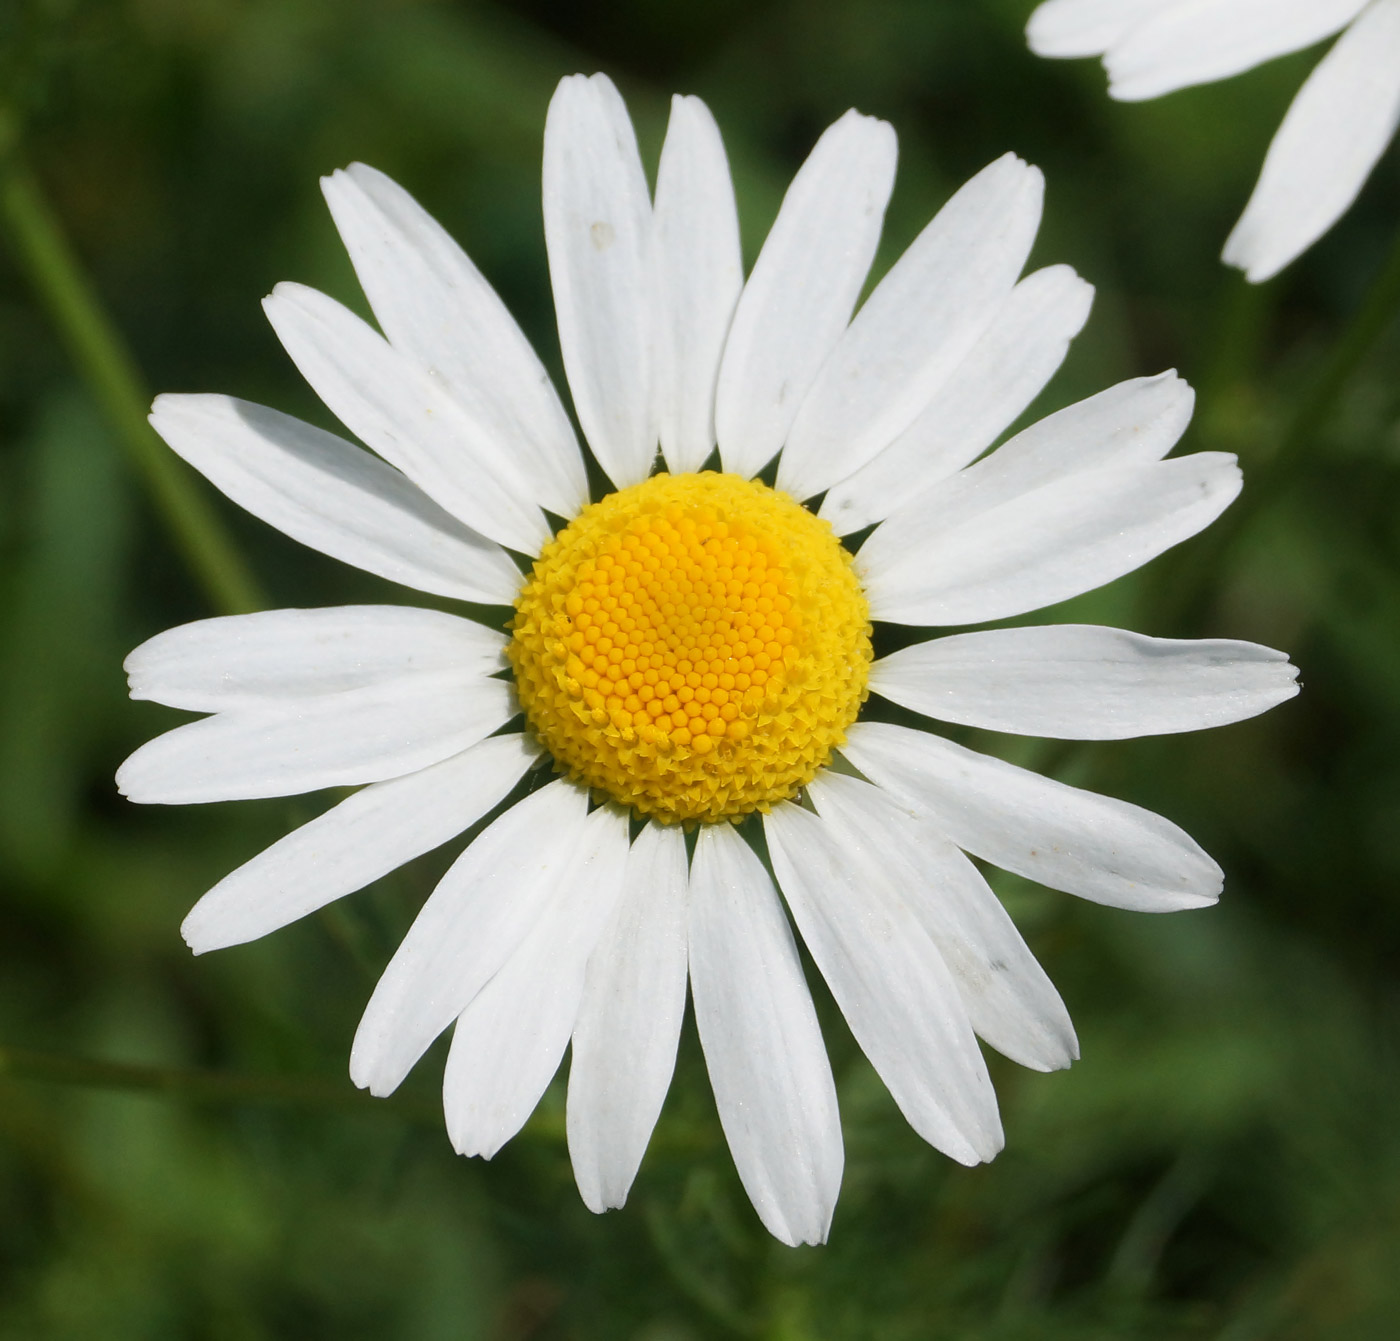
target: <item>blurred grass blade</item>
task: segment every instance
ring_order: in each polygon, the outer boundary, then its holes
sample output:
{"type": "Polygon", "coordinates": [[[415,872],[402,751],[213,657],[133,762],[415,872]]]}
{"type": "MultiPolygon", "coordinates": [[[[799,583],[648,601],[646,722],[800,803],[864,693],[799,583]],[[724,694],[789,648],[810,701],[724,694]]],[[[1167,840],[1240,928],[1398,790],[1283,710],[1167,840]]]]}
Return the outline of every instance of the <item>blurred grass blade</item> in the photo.
{"type": "Polygon", "coordinates": [[[126,449],[182,557],[216,610],[224,614],[250,612],[265,606],[254,579],[190,474],[151,429],[146,418],[150,399],[126,347],[92,291],[36,182],[14,151],[0,155],[0,215],[15,250],[75,362],[119,440],[126,449]]]}

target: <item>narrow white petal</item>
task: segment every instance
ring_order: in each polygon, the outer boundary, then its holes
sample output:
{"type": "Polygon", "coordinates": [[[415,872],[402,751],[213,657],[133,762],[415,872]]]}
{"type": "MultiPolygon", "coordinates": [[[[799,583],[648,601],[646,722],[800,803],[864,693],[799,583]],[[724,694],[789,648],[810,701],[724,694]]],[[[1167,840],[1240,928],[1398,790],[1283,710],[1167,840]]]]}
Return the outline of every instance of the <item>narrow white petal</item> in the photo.
{"type": "Polygon", "coordinates": [[[1165,819],[1133,805],[1062,784],[923,732],[886,724],[866,722],[853,725],[841,752],[872,782],[914,802],[961,848],[991,863],[1041,883],[1098,902],[1139,911],[1165,912],[1205,906],[1217,901],[1223,881],[1219,868],[1188,835],[1165,819]]]}
{"type": "Polygon", "coordinates": [[[1027,27],[1027,36],[1031,50],[1042,57],[1069,58],[1099,55],[1118,43],[1135,27],[1146,19],[1180,4],[1182,0],[1046,0],[1032,14],[1027,27]]]}
{"type": "Polygon", "coordinates": [[[1068,266],[1059,265],[1034,272],[1014,287],[979,340],[910,426],[868,464],[828,490],[819,513],[843,536],[886,518],[903,503],[972,462],[1024,412],[1062,364],[1070,344],[1088,318],[1095,290],[1068,266]]]}
{"type": "Polygon", "coordinates": [[[444,612],[391,606],[348,606],[319,609],[288,609],[206,619],[163,632],[136,648],[124,661],[132,698],[200,712],[277,706],[292,698],[316,696],[428,675],[457,672],[488,676],[505,668],[505,634],[444,612]]]}
{"type": "Polygon", "coordinates": [[[563,78],[551,101],[546,122],[543,163],[543,199],[545,234],[563,359],[579,421],[600,465],[619,489],[638,482],[648,475],[656,454],[657,438],[653,410],[653,225],[650,199],[632,126],[618,90],[604,74],[563,78]]]}
{"type": "Polygon", "coordinates": [[[1098,467],[1144,464],[1160,460],[1176,445],[1191,421],[1195,402],[1194,390],[1172,370],[1158,375],[1127,380],[1041,419],[1020,432],[987,457],[965,470],[956,488],[975,492],[982,507],[1076,473],[1098,467]]]}
{"type": "Polygon", "coordinates": [[[585,837],[587,793],[566,780],[557,780],[517,803],[486,828],[451,867],[426,902],[379,980],[358,1027],[351,1053],[350,1074],[355,1084],[377,1095],[392,1094],[422,1054],[496,974],[574,874],[577,856],[585,837]]]}
{"type": "Polygon", "coordinates": [[[1175,90],[1232,76],[1279,56],[1302,49],[1338,32],[1360,13],[1372,0],[1183,0],[1136,25],[1105,57],[1112,96],[1126,102],[1153,98],[1175,90]]]}
{"type": "Polygon", "coordinates": [[[655,203],[655,248],[659,310],[656,343],[656,398],[660,444],[671,472],[697,471],[715,447],[714,406],[721,355],[743,282],[739,224],[731,179],[720,133],[708,108],[698,98],[675,96],[658,170],[655,203]]]}
{"type": "Polygon", "coordinates": [[[776,485],[800,499],[816,495],[864,464],[906,430],[990,325],[1023,269],[1039,225],[1045,185],[1040,171],[1008,153],[971,179],[941,209],[871,294],[828,358],[794,420],[779,466],[776,485]]]}
{"type": "Polygon", "coordinates": [[[841,791],[818,789],[829,808],[818,801],[821,817],[785,801],[765,817],[764,826],[773,868],[803,940],[860,1045],[910,1123],[923,1138],[959,1162],[970,1165],[992,1159],[1004,1144],[994,1090],[956,984],[938,950],[903,899],[903,886],[921,875],[907,848],[887,848],[877,840],[888,836],[889,825],[863,836],[841,821],[841,791]]]}
{"type": "Polygon", "coordinates": [[[831,1070],[793,937],[775,890],[757,857],[730,825],[704,825],[697,840],[692,868],[689,913],[690,972],[696,1021],[722,1125],[740,1178],[761,1220],[774,1236],[789,1244],[825,1242],[839,1189],[844,1161],[839,1114],[831,1070]]]}
{"type": "Polygon", "coordinates": [[[856,866],[881,867],[892,897],[903,901],[936,947],[957,986],[964,1007],[976,1033],[1008,1057],[1037,1070],[1066,1068],[1078,1055],[1077,1040],[1065,1005],[1000,903],[974,865],[924,813],[904,799],[853,778],[824,771],[812,784],[809,795],[853,864],[852,879],[860,879],[856,866]]]}
{"type": "Polygon", "coordinates": [[[738,303],[724,352],[717,389],[716,426],[724,470],[750,476],[755,474],[781,449],[805,396],[848,323],[878,245],[885,209],[893,184],[897,151],[894,132],[887,123],[850,111],[825,132],[793,180],[738,303]]]}
{"type": "Polygon", "coordinates": [[[492,604],[511,604],[520,586],[520,571],[501,547],[459,522],[398,471],[345,440],[269,408],[219,395],[163,395],[155,399],[150,419],[155,430],[177,454],[241,507],[305,545],[391,581],[449,598],[492,604]]]}
{"type": "Polygon", "coordinates": [[[560,516],[573,517],[589,499],[581,453],[566,414],[542,364],[497,294],[450,235],[400,186],[376,170],[358,162],[321,180],[324,194],[381,329],[395,347],[432,372],[505,457],[517,457],[533,487],[535,500],[560,516]]]}
{"type": "Polygon", "coordinates": [[[122,794],[138,803],[179,804],[292,795],[328,787],[357,785],[403,776],[465,750],[498,728],[519,710],[510,684],[474,673],[453,671],[426,674],[334,693],[289,699],[276,704],[222,712],[171,730],[140,747],[118,769],[116,781],[122,794]]]}
{"type": "Polygon", "coordinates": [[[534,491],[521,468],[446,391],[439,379],[392,345],[353,313],[327,296],[305,286],[283,282],[264,301],[264,310],[281,343],[313,390],[342,423],[449,512],[477,531],[522,553],[535,554],[550,537],[549,527],[534,500],[534,491]]]}
{"type": "Polygon", "coordinates": [[[584,992],[573,1031],[567,1105],[568,1146],[576,1180],[584,1203],[595,1213],[624,1205],[671,1082],[685,1005],[688,954],[686,932],[688,870],[683,833],[679,827],[648,824],[629,851],[622,900],[589,961],[584,992]]]}
{"type": "Polygon", "coordinates": [[[181,926],[182,935],[196,954],[257,939],[367,885],[467,829],[503,799],[538,755],[538,747],[523,734],[488,738],[458,755],[406,776],[366,787],[280,840],[222,880],[199,900],[181,926]]]}
{"type": "Polygon", "coordinates": [[[950,513],[927,497],[878,527],[856,557],[857,569],[863,576],[873,618],[918,625],[974,624],[1038,609],[1098,587],[1133,570],[1209,525],[1239,493],[1241,476],[1233,455],[1201,453],[1150,465],[1081,472],[983,510],[974,496],[964,511],[950,513]]]}
{"type": "Polygon", "coordinates": [[[1243,215],[1225,246],[1224,261],[1245,270],[1250,281],[1259,283],[1273,276],[1321,236],[1350,207],[1400,125],[1400,0],[1375,0],[1316,67],[1291,106],[1269,150],[1259,182],[1243,215]]]}
{"type": "Polygon", "coordinates": [[[603,807],[588,817],[567,878],[519,945],[458,1018],[444,1074],[443,1099],[448,1136],[459,1154],[489,1158],[522,1127],[558,1068],[578,1013],[588,958],[613,910],[623,887],[628,851],[628,820],[623,812],[603,807]]]}
{"type": "Polygon", "coordinates": [[[982,631],[940,638],[901,649],[872,666],[870,689],[895,703],[940,720],[1021,734],[1072,739],[1117,739],[1202,729],[1253,717],[1297,694],[1297,670],[1283,653],[1256,644],[1230,640],[1178,640],[1154,638],[1112,628],[1078,625],[1054,625],[982,631]]]}

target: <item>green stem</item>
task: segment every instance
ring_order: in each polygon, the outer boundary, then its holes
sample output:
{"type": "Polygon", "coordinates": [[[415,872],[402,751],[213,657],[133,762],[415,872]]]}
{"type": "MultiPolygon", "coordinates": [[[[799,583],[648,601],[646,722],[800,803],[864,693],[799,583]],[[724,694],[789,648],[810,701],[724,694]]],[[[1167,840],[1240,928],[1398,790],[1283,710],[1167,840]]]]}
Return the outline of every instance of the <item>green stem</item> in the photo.
{"type": "Polygon", "coordinates": [[[222,613],[244,613],[266,606],[253,578],[188,469],[171,453],[146,421],[150,399],[128,349],[94,294],[42,192],[14,149],[0,148],[0,217],[43,305],[171,532],[174,543],[214,607],[222,613]]]}

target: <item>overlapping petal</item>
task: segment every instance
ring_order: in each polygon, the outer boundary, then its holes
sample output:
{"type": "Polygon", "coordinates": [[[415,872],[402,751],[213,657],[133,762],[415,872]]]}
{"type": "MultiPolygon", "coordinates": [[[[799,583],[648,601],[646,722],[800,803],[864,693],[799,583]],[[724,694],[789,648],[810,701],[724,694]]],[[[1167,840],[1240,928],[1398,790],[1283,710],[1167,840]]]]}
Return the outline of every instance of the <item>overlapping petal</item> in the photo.
{"type": "Polygon", "coordinates": [[[584,990],[573,1032],[567,1103],[567,1136],[572,1165],[582,1199],[594,1212],[623,1206],[660,1112],[673,1072],[686,997],[688,870],[683,831],[678,827],[648,824],[630,850],[618,908],[589,960],[584,990]]]}
{"type": "Polygon", "coordinates": [[[283,282],[264,301],[264,309],[279,338],[301,374],[342,423],[449,512],[480,533],[522,553],[535,554],[551,534],[518,461],[513,460],[424,367],[398,350],[353,313],[327,296],[302,285],[283,282]]]}
{"type": "Polygon", "coordinates": [[[1009,153],[975,176],[953,196],[876,287],[832,351],[798,411],[779,462],[777,485],[799,499],[813,496],[865,464],[911,424],[985,332],[1021,274],[1039,226],[1045,186],[1040,172],[1009,153]]]}
{"type": "Polygon", "coordinates": [[[881,723],[863,722],[853,725],[842,752],[872,782],[914,802],[961,848],[1006,870],[1093,901],[1146,912],[1165,912],[1207,906],[1217,900],[1224,879],[1218,867],[1187,834],[1165,819],[1133,805],[1070,786],[964,748],[926,732],[881,723]]]}
{"type": "Polygon", "coordinates": [[[353,1082],[379,1096],[393,1092],[428,1046],[465,1010],[531,931],[558,892],[573,878],[575,860],[584,841],[587,795],[561,779],[531,794],[498,817],[458,858],[429,897],[381,977],[363,1015],[352,1047],[350,1069],[353,1082]]]}
{"type": "Polygon", "coordinates": [[[444,1074],[443,1095],[447,1131],[456,1151],[489,1158],[522,1127],[559,1065],[577,1017],[588,958],[619,898],[628,858],[627,815],[606,806],[595,811],[582,823],[567,882],[561,882],[531,929],[458,1018],[444,1074]]]}
{"type": "Polygon", "coordinates": [[[503,303],[458,244],[405,190],[376,169],[357,163],[322,180],[323,193],[378,323],[391,344],[437,377],[480,430],[495,459],[516,462],[536,501],[560,516],[573,516],[589,498],[583,460],[563,406],[542,364],[503,303]]]}
{"type": "Polygon", "coordinates": [[[782,447],[802,402],[847,325],[874,256],[894,178],[896,155],[895,133],[887,123],[851,111],[825,132],[793,181],[741,295],[726,342],[716,394],[716,430],[723,469],[747,476],[755,475],[782,447]]]}
{"type": "Polygon", "coordinates": [[[503,800],[540,752],[530,738],[517,734],[489,738],[455,756],[406,776],[364,787],[317,818],[291,832],[219,882],[200,899],[182,924],[182,935],[196,954],[257,939],[365,886],[463,832],[503,800]]]}
{"type": "Polygon", "coordinates": [[[161,395],[152,406],[151,424],[170,447],[238,505],[301,543],[374,574],[415,589],[460,600],[509,605],[519,590],[520,571],[502,548],[449,514],[399,471],[343,439],[272,409],[220,395],[161,395]]]}

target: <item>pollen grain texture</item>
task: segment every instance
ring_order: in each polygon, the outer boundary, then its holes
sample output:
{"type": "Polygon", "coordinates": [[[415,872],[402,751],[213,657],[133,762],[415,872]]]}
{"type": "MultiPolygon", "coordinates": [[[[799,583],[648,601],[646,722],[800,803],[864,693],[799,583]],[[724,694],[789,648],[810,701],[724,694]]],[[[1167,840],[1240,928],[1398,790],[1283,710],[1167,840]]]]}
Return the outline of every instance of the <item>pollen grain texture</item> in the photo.
{"type": "Polygon", "coordinates": [[[731,820],[794,796],[840,744],[866,696],[871,652],[868,606],[845,551],[828,526],[785,494],[733,474],[707,473],[656,476],[590,505],[544,549],[517,601],[508,651],[526,718],[562,771],[593,790],[661,822],[731,820]]]}

